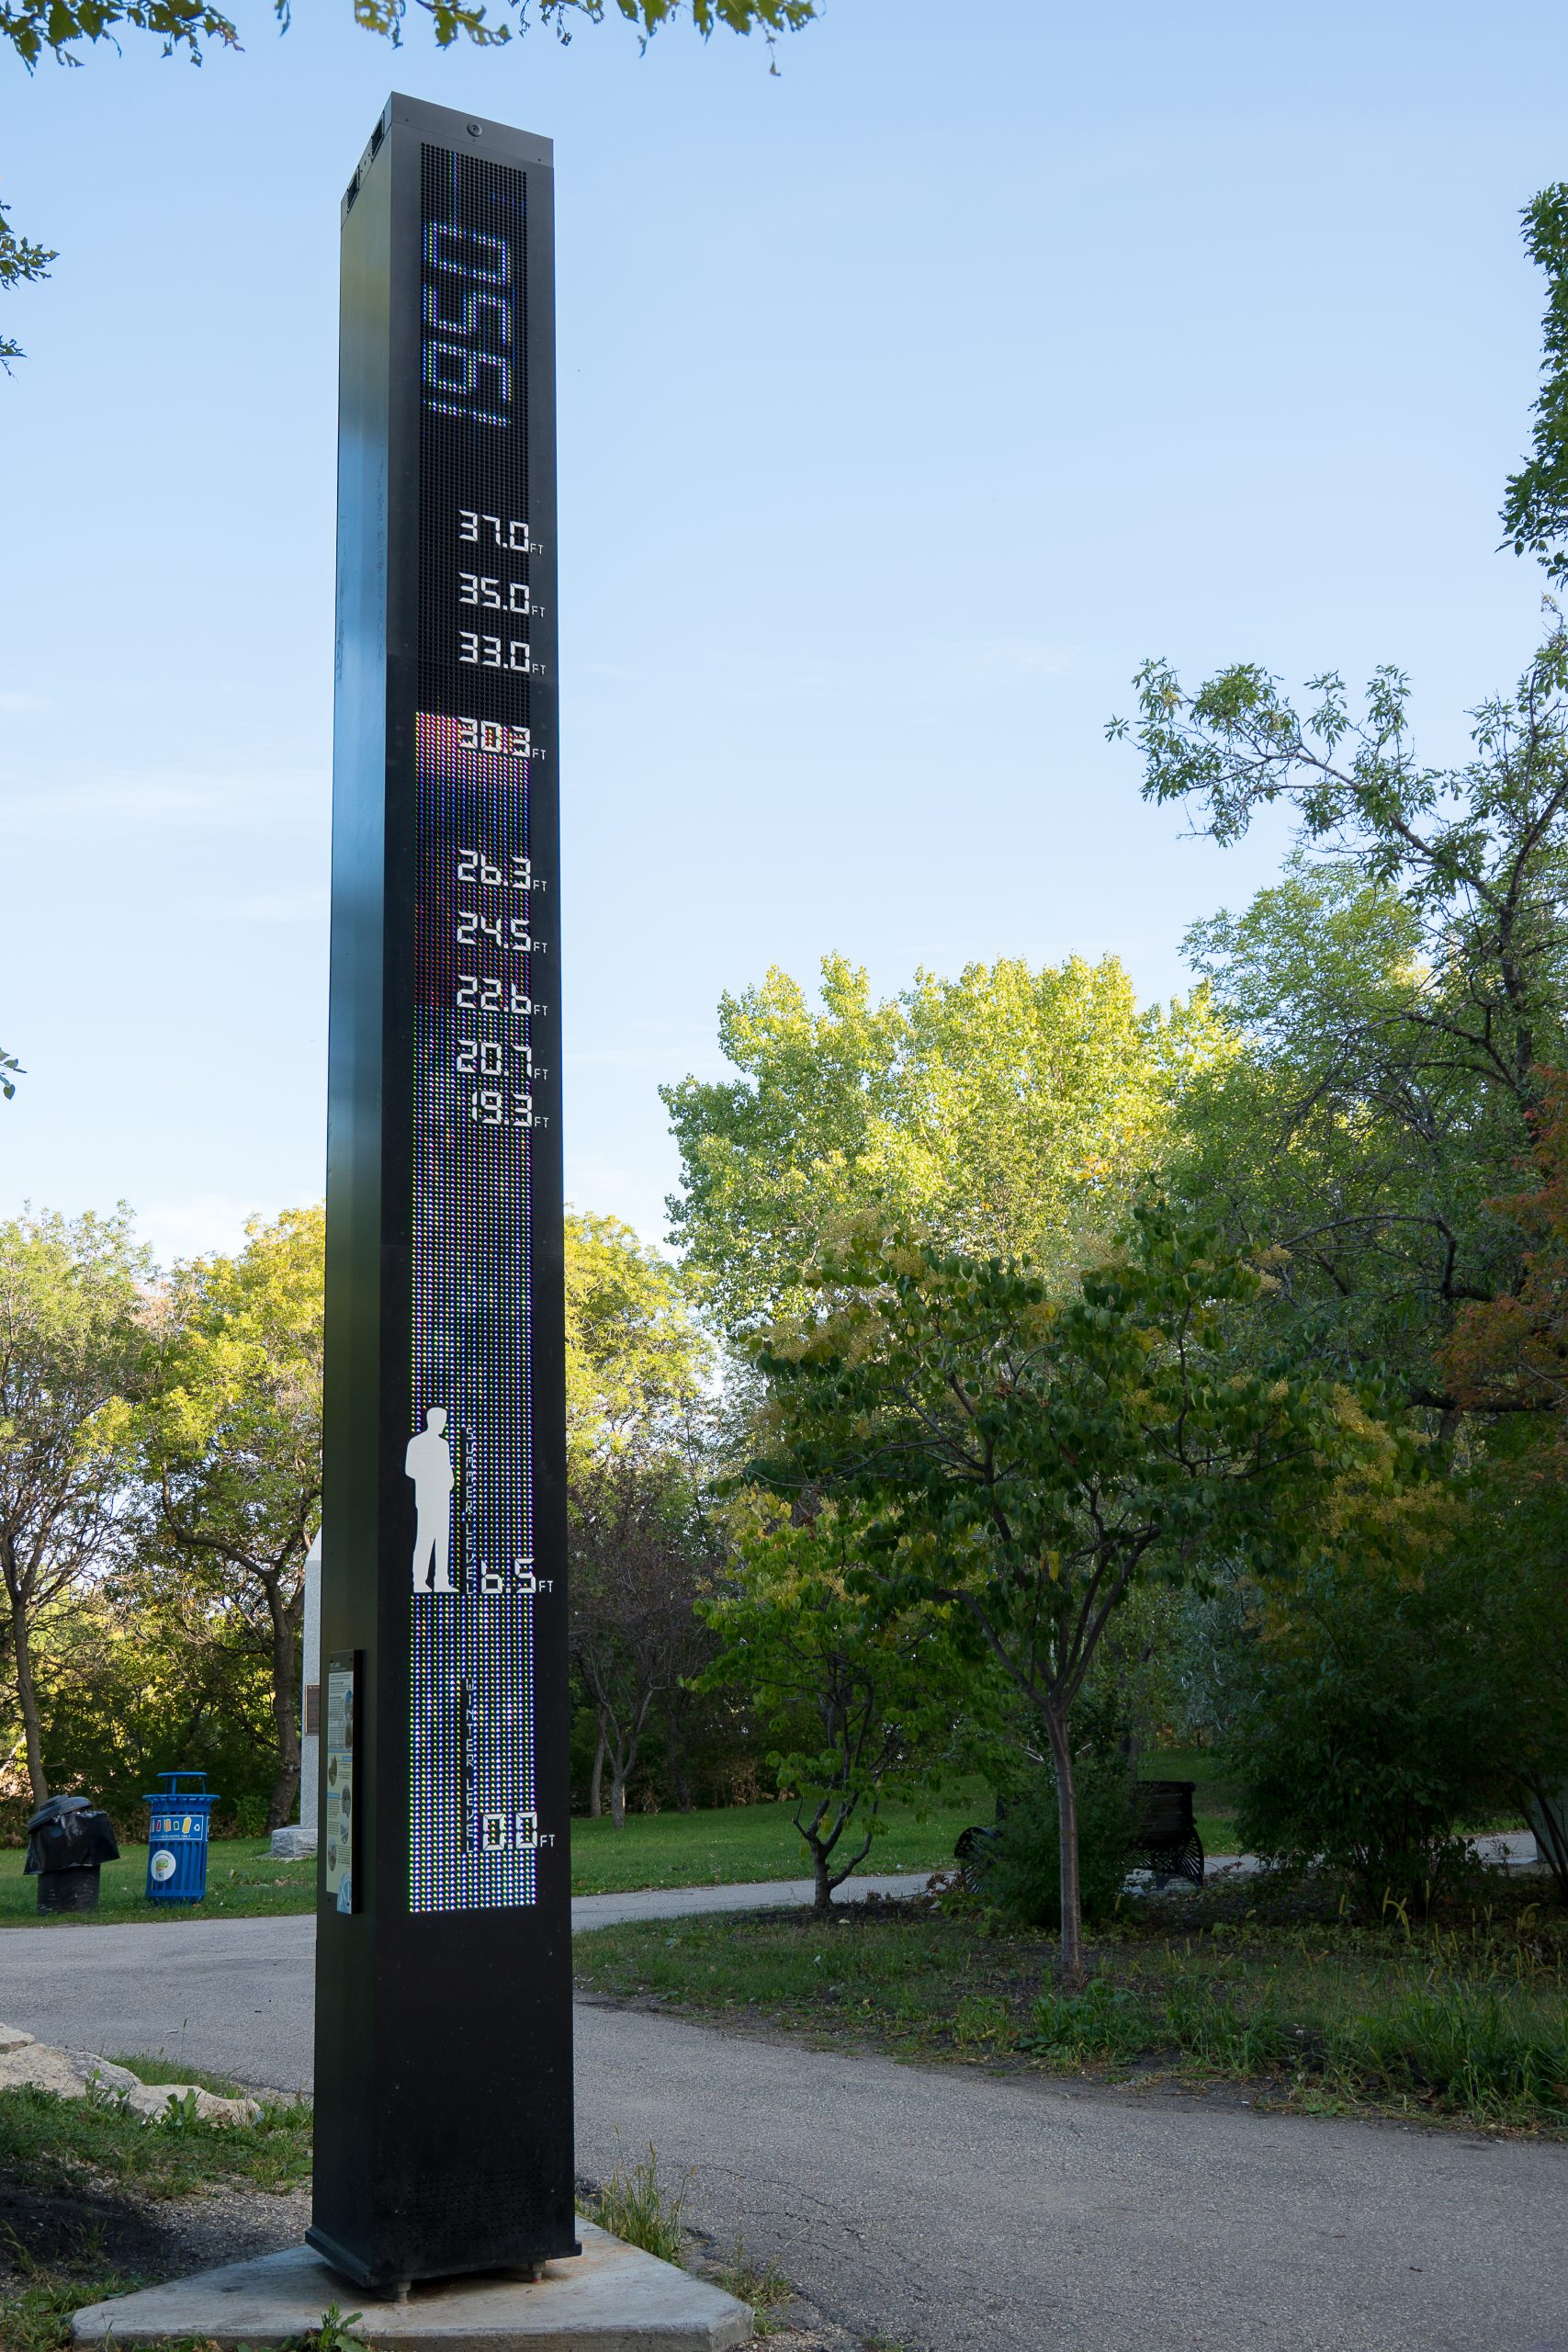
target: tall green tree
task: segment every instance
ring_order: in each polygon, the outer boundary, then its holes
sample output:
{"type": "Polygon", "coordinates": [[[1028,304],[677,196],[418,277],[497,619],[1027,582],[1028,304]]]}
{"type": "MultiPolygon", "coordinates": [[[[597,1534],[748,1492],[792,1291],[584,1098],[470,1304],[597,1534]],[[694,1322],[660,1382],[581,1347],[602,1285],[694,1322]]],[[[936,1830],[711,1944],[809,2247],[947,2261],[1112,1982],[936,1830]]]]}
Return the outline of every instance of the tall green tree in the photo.
{"type": "Polygon", "coordinates": [[[1171,1182],[1224,1220],[1235,1245],[1281,1250],[1280,1310],[1295,1318],[1302,1346],[1337,1350],[1347,1365],[1381,1358],[1399,1366],[1412,1402],[1455,1410],[1438,1363],[1461,1305],[1495,1296],[1518,1279],[1519,1235],[1490,1204],[1528,1146],[1541,1064],[1568,1047],[1568,638],[1555,628],[1510,695],[1474,713],[1472,758],[1460,769],[1423,764],[1409,730],[1407,682],[1393,670],[1377,672],[1359,708],[1337,675],[1313,680],[1303,708],[1256,664],[1233,665],[1190,695],[1167,663],[1150,662],[1139,674],[1135,737],[1144,758],[1145,797],[1188,805],[1199,828],[1223,842],[1241,838],[1261,809],[1282,803],[1297,817],[1299,848],[1283,878],[1242,914],[1195,926],[1188,948],[1243,1049],[1200,1072],[1186,1099],[1192,1155],[1171,1182]]]}
{"type": "Polygon", "coordinates": [[[241,1617],[218,1596],[149,1572],[133,1559],[116,1562],[41,1622],[38,1642],[44,1749],[54,1787],[88,1792],[111,1812],[124,1835],[144,1835],[142,1800],[155,1773],[172,1768],[202,1770],[221,1799],[221,1815],[243,1835],[257,1835],[264,1825],[276,1773],[270,1675],[241,1617]]]}
{"type": "Polygon", "coordinates": [[[1211,1556],[1247,1556],[1266,1567],[1289,1548],[1338,1433],[1314,1386],[1237,1356],[1231,1334],[1263,1286],[1260,1273],[1156,1205],[1141,1206],[1123,1251],[1055,1298],[1027,1265],[946,1251],[866,1217],[812,1270],[818,1311],[796,1328],[777,1327],[759,1351],[773,1394],[768,1445],[751,1466],[761,1484],[798,1502],[823,1492],[860,1508],[865,1556],[891,1613],[918,1601],[942,1605],[1001,1676],[1051,1761],[1059,1811],[1063,1975],[1072,1982],[1083,1972],[1073,1713],[1107,1625],[1136,1578],[1192,1574],[1211,1556]]]}
{"type": "Polygon", "coordinates": [[[0,1644],[35,1804],[50,1794],[38,1637],[51,1615],[68,1615],[117,1554],[123,1536],[121,1507],[129,1461],[118,1402],[136,1382],[145,1341],[143,1317],[151,1264],[133,1241],[127,1217],[67,1219],[50,1214],[0,1224],[0,1573],[6,1615],[0,1644]]]}
{"type": "Polygon", "coordinates": [[[680,1266],[662,1252],[642,1243],[633,1228],[613,1216],[569,1210],[565,1231],[566,1356],[569,1453],[575,1467],[604,1457],[681,1443],[682,1430],[703,1394],[711,1372],[711,1347],[696,1315],[691,1284],[680,1266]]]}
{"type": "Polygon", "coordinates": [[[1476,1414],[1526,1415],[1535,1423],[1534,1439],[1555,1476],[1568,1482],[1568,1075],[1547,1069],[1532,1125],[1529,1182],[1495,1204],[1522,1241],[1520,1277],[1506,1292],[1462,1306],[1448,1344],[1445,1374],[1462,1404],[1476,1414]]]}
{"type": "MultiPolygon", "coordinates": [[[[1379,668],[1358,704],[1334,672],[1311,680],[1301,702],[1258,663],[1235,662],[1190,693],[1167,662],[1150,661],[1137,675],[1137,720],[1111,722],[1112,737],[1134,736],[1144,758],[1145,798],[1187,804],[1200,829],[1224,843],[1242,837],[1260,810],[1282,804],[1296,817],[1299,850],[1280,885],[1190,933],[1188,947],[1242,1049],[1212,1064],[1190,1093],[1193,1159],[1173,1180],[1224,1213],[1233,1238],[1288,1251],[1279,1296],[1303,1345],[1396,1363],[1413,1400],[1454,1416],[1461,1401],[1443,1368],[1457,1317],[1512,1295],[1524,1278],[1521,1233],[1498,1200],[1529,1146],[1542,1067],[1568,1054],[1568,641],[1556,616],[1512,695],[1492,697],[1472,713],[1472,757],[1457,768],[1424,763],[1409,729],[1407,680],[1394,667],[1379,668]]],[[[1516,551],[1538,555],[1553,579],[1568,578],[1568,182],[1539,193],[1524,212],[1526,248],[1548,276],[1543,367],[1530,458],[1507,484],[1502,519],[1516,551]]]]}
{"type": "Polygon", "coordinates": [[[713,1082],[690,1078],[662,1091],[682,1160],[682,1192],[669,1203],[672,1229],[716,1317],[731,1333],[755,1328],[799,1294],[799,1269],[838,1219],[874,1205],[946,1242],[979,1253],[1028,1251],[1055,1269],[1077,1263],[1124,1216],[1134,1190],[1167,1145],[1177,1099],[1219,1042],[1204,1002],[1141,1010],[1116,959],[1034,969],[1018,959],[969,967],[953,981],[924,974],[897,998],[874,1002],[866,973],[833,956],[822,963],[819,1010],[784,972],[720,1002],[719,1041],[738,1077],[713,1082]]]}
{"type": "Polygon", "coordinates": [[[268,1682],[276,1760],[267,1826],[277,1827],[291,1818],[300,1771],[298,1694],[306,1555],[321,1521],[324,1214],[318,1208],[287,1212],[271,1225],[252,1224],[245,1248],[234,1257],[214,1255],[175,1271],[157,1362],[126,1425],[139,1442],[142,1485],[141,1540],[147,1562],[186,1593],[194,1609],[205,1603],[221,1608],[248,1654],[264,1665],[268,1682]]]}
{"type": "Polygon", "coordinates": [[[1524,1243],[1522,1276],[1508,1292],[1461,1309],[1444,1366],[1451,1387],[1483,1432],[1464,1489],[1468,1510],[1458,1551],[1475,1591],[1484,1597],[1486,1648],[1497,1683],[1508,1695],[1507,1776],[1535,1812],[1537,1837],[1568,1899],[1568,1844],[1562,1833],[1564,1791],[1568,1791],[1568,1679],[1561,1670],[1568,1647],[1568,1074],[1548,1071],[1534,1122],[1531,1178],[1497,1205],[1518,1227],[1524,1243]]]}
{"type": "Polygon", "coordinates": [[[1535,405],[1531,457],[1507,482],[1501,520],[1516,552],[1538,556],[1554,582],[1568,578],[1568,183],[1559,182],[1540,192],[1524,209],[1525,243],[1530,257],[1548,276],[1548,300],[1543,323],[1542,387],[1535,405]]]}

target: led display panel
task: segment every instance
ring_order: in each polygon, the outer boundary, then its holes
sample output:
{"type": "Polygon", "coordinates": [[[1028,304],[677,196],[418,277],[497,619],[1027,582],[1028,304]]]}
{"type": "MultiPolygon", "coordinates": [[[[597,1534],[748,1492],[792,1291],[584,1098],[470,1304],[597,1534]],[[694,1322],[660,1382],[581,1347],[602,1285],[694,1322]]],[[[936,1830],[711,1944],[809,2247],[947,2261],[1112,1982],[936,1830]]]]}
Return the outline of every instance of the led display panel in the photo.
{"type": "Polygon", "coordinates": [[[534,1725],[534,1617],[537,1589],[532,1510],[530,1213],[534,1148],[548,1115],[535,1100],[535,999],[547,1012],[547,933],[534,918],[549,885],[531,855],[532,689],[542,670],[529,630],[541,616],[528,511],[525,174],[426,141],[421,154],[420,676],[412,1244],[412,1393],[406,1464],[416,1508],[410,1602],[410,1904],[416,1912],[533,1902],[539,1827],[534,1725]]]}

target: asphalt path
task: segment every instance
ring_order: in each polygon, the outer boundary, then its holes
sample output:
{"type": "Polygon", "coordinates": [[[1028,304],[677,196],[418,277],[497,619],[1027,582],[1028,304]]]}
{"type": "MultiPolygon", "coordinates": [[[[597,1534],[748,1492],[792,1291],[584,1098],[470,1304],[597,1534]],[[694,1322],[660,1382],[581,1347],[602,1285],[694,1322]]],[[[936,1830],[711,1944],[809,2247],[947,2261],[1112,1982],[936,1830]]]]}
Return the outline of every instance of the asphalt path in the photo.
{"type": "MultiPolygon", "coordinates": [[[[92,2049],[101,2055],[145,2054],[224,2074],[257,2086],[292,2090],[310,2088],[313,2058],[313,1915],[247,1919],[179,1918],[145,1925],[62,1920],[46,1928],[0,1928],[0,2020],[52,2043],[92,2049]]],[[[573,1932],[644,1918],[797,1905],[811,1901],[811,1881],[630,1891],[572,1899],[573,1932]]],[[[899,1894],[925,1885],[927,1873],[857,1876],[857,1894],[899,1894]]]]}
{"type": "MultiPolygon", "coordinates": [[[[1568,2148],[1463,2133],[1256,2113],[1240,2103],[1097,2088],[953,2067],[920,2068],[762,2035],[724,2033],[662,2015],[585,2003],[578,2008],[579,2163],[595,2176],[655,2143],[667,2177],[692,2176],[686,2218],[726,2245],[741,2236],[752,2259],[772,2260],[846,2329],[931,2352],[1568,2352],[1568,2148]]],[[[110,2051],[159,2051],[261,2084],[302,2087],[310,2069],[311,1920],[292,1918],[10,1931],[0,1936],[0,2018],[40,2035],[110,2051]]],[[[717,1908],[733,1890],[705,1889],[681,1907],[717,1908]]]]}

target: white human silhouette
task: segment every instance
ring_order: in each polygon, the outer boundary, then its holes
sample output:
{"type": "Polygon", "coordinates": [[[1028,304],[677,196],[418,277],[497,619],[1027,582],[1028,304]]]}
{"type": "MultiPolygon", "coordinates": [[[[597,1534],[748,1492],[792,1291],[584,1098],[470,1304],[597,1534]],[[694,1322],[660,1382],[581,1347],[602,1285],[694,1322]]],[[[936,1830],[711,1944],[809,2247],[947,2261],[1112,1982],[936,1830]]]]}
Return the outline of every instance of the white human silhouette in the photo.
{"type": "Polygon", "coordinates": [[[405,1474],[414,1482],[417,1520],[412,1562],[413,1591],[452,1592],[450,1575],[451,1499],[455,1484],[450,1446],[445,1435],[448,1414],[442,1408],[432,1408],[426,1411],[424,1429],[410,1440],[405,1453],[405,1474]]]}

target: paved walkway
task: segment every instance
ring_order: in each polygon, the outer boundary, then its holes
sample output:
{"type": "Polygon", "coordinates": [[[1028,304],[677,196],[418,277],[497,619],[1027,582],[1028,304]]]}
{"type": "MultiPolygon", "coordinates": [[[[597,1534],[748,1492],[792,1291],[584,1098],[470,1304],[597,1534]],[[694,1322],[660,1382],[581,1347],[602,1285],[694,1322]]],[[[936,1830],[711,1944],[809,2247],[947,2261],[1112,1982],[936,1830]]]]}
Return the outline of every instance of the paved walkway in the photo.
{"type": "Polygon", "coordinates": [[[1453,2133],[1256,2113],[1238,2106],[930,2067],[721,2033],[673,2018],[582,2005],[578,2011],[578,2162],[602,2177],[615,2156],[657,2145],[663,2174],[694,2173],[688,2216],[728,2245],[739,2234],[752,2258],[771,2259],[851,2333],[933,2352],[1568,2352],[1568,2149],[1453,2133]]]}
{"type": "MultiPolygon", "coordinates": [[[[312,2068],[313,1916],[253,1919],[184,1918],[143,1925],[72,1923],[0,1930],[0,2019],[49,2041],[115,2054],[154,2054],[281,2090],[309,2088],[312,2068]]],[[[809,1903],[812,1883],[797,1881],[624,1893],[573,1898],[573,1932],[638,1919],[809,1903]]],[[[925,1883],[924,1872],[856,1878],[859,1893],[906,1893],[925,1883]]]]}
{"type": "MultiPolygon", "coordinates": [[[[893,2063],[586,2003],[577,2012],[580,2164],[598,2176],[653,2142],[670,2176],[694,2175],[686,2213],[692,2223],[781,2267],[846,2328],[931,2352],[1568,2352],[1568,2148],[1464,2134],[1257,2114],[1243,2106],[893,2063]]],[[[48,2037],[128,2051],[156,2049],[263,2084],[303,2086],[310,2073],[311,1920],[292,1918],[12,1931],[0,1936],[0,2018],[48,2037]]],[[[716,1908],[742,1890],[685,1890],[681,1908],[716,1908]]],[[[676,1897],[591,1897],[608,1906],[671,1905],[676,1897]]]]}
{"type": "MultiPolygon", "coordinates": [[[[808,1905],[813,1900],[814,1885],[808,1879],[669,1889],[652,1889],[572,1898],[573,1932],[643,1918],[680,1917],[716,1911],[808,1905]]],[[[884,1874],[856,1874],[834,1900],[845,1903],[869,1894],[908,1894],[924,1888],[931,1873],[919,1871],[884,1874]]]]}

